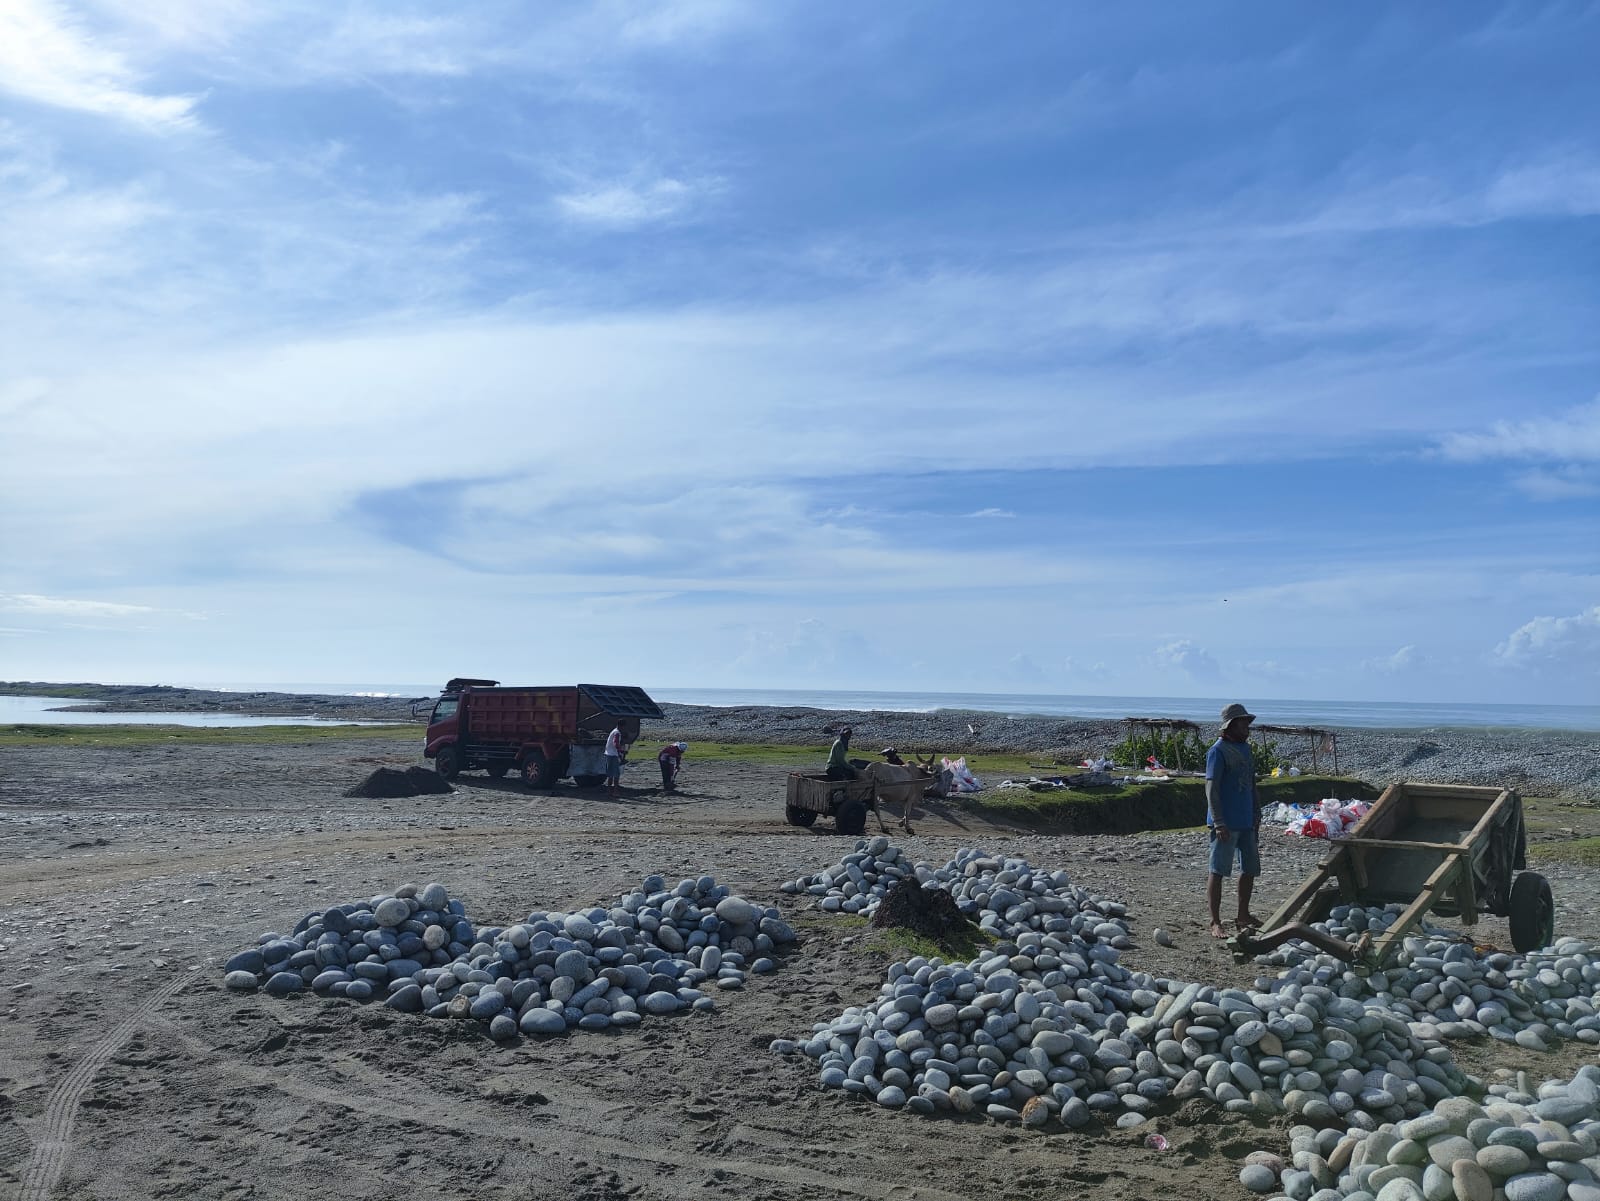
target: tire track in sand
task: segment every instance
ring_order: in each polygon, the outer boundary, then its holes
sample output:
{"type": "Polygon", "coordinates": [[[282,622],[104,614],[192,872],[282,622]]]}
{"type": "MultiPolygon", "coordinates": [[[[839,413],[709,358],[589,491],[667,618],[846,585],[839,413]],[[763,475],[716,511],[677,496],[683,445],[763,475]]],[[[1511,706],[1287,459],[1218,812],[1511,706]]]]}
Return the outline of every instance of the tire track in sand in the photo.
{"type": "Polygon", "coordinates": [[[96,1044],[61,1080],[51,1094],[41,1123],[33,1139],[33,1150],[23,1174],[19,1201],[49,1201],[70,1156],[72,1133],[80,1103],[97,1073],[134,1033],[151,1012],[189,983],[189,977],[182,977],[150,994],[127,1018],[96,1044]]]}
{"type": "Polygon", "coordinates": [[[410,1099],[405,1121],[480,1138],[495,1138],[541,1152],[557,1137],[563,1150],[602,1166],[613,1160],[629,1161],[646,1169],[667,1167],[693,1173],[719,1172],[789,1189],[810,1190],[816,1195],[844,1194],[868,1201],[894,1201],[914,1195],[922,1201],[966,1201],[967,1194],[949,1192],[921,1182],[887,1182],[834,1170],[815,1170],[794,1164],[714,1157],[697,1151],[679,1150],[621,1136],[613,1129],[547,1113],[506,1124],[485,1123],[479,1115],[460,1111],[459,1102],[435,1103],[414,1091],[410,1083],[351,1063],[337,1066],[350,1077],[351,1085],[334,1088],[292,1075],[281,1068],[264,1069],[231,1058],[225,1050],[185,1030],[173,1019],[157,1018],[161,1033],[188,1045],[196,1059],[230,1077],[323,1106],[391,1121],[395,1120],[394,1096],[405,1095],[410,1099]],[[369,1093],[361,1084],[375,1086],[369,1093]]]}

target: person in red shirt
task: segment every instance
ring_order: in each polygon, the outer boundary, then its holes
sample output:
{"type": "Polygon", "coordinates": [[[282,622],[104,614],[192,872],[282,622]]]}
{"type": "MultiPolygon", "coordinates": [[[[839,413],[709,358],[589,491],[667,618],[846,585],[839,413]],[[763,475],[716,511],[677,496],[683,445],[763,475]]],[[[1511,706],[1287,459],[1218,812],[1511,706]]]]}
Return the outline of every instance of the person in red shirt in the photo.
{"type": "Polygon", "coordinates": [[[682,755],[689,748],[686,742],[679,741],[665,745],[658,753],[658,763],[660,767],[663,789],[668,792],[675,791],[677,774],[681,768],[682,755]]]}

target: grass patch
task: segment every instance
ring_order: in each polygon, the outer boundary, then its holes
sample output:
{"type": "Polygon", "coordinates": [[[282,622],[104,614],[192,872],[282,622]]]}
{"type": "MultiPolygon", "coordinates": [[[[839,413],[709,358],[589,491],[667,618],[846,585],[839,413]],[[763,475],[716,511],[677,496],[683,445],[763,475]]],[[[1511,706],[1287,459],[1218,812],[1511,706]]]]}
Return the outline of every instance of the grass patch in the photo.
{"type": "Polygon", "coordinates": [[[891,927],[873,933],[881,937],[882,945],[899,959],[920,956],[931,959],[936,958],[950,962],[965,962],[978,956],[980,952],[992,945],[989,939],[974,928],[964,932],[956,932],[946,941],[936,940],[907,929],[891,927]]]}
{"type": "Polygon", "coordinates": [[[0,727],[0,746],[21,747],[44,746],[134,749],[179,743],[205,745],[278,745],[387,739],[392,740],[403,735],[416,742],[419,753],[423,742],[418,727],[407,724],[349,726],[321,724],[241,727],[200,727],[173,725],[43,725],[19,724],[0,727]]]}
{"type": "Polygon", "coordinates": [[[1546,862],[1572,863],[1586,866],[1600,866],[1600,836],[1555,842],[1530,844],[1528,852],[1531,859],[1546,862]]]}

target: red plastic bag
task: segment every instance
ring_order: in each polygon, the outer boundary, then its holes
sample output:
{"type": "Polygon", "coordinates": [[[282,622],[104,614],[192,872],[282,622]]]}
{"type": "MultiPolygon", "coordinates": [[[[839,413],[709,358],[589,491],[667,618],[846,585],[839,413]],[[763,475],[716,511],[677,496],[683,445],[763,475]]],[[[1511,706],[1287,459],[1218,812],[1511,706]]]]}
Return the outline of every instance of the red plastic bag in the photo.
{"type": "Polygon", "coordinates": [[[1326,824],[1320,817],[1312,817],[1306,821],[1301,831],[1302,837],[1313,838],[1327,838],[1328,834],[1326,824]]]}

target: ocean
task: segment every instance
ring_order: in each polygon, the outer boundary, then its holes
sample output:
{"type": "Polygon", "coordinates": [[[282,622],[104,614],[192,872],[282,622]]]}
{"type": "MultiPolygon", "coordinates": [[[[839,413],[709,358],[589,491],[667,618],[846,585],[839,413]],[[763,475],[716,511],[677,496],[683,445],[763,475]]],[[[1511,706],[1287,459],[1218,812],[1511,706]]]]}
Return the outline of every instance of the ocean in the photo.
{"type": "MultiPolygon", "coordinates": [[[[1308,700],[1255,700],[1251,698],[1075,695],[1018,693],[958,693],[781,689],[741,689],[646,686],[651,695],[660,702],[729,707],[753,705],[829,709],[922,712],[950,709],[1016,714],[1118,719],[1129,716],[1164,716],[1213,723],[1223,705],[1242,698],[1264,724],[1375,728],[1493,728],[1600,732],[1600,705],[1587,706],[1440,702],[1376,702],[1308,700]]],[[[418,697],[437,695],[439,684],[242,684],[186,683],[182,686],[246,692],[265,691],[418,697]]]]}

